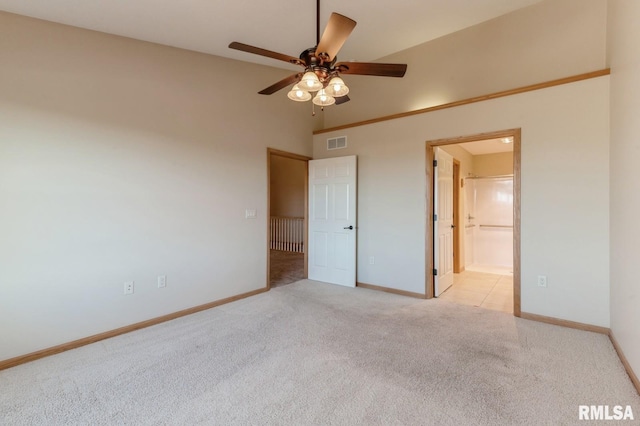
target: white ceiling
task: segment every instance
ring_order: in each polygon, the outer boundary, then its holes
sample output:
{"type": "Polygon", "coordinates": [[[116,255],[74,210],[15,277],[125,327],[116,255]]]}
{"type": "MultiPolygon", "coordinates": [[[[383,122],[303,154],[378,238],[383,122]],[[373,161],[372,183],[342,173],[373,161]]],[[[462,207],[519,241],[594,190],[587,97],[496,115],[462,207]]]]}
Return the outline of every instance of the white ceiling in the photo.
{"type": "Polygon", "coordinates": [[[513,152],[513,143],[509,143],[507,144],[502,142],[502,139],[491,139],[490,140],[486,140],[457,144],[471,154],[474,155],[480,155],[497,153],[506,152],[513,152]]]}
{"type": "MultiPolygon", "coordinates": [[[[291,69],[287,63],[229,49],[228,43],[237,41],[296,57],[304,50],[316,45],[316,0],[183,0],[179,1],[155,0],[0,0],[0,10],[99,31],[226,57],[291,69]]],[[[366,0],[322,0],[321,5],[321,29],[325,26],[331,12],[338,12],[355,20],[359,23],[337,57],[344,61],[371,61],[510,12],[536,3],[541,0],[396,0],[387,2],[366,0]]]]}

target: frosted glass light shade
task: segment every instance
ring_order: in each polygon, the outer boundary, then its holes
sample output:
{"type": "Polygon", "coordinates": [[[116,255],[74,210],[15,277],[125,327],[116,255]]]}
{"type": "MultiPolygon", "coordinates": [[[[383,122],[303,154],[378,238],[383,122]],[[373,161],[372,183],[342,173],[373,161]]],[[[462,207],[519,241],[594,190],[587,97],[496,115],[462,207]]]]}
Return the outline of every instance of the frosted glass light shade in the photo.
{"type": "Polygon", "coordinates": [[[310,100],[312,96],[309,92],[301,89],[300,88],[298,84],[297,84],[293,86],[291,90],[288,94],[288,98],[294,101],[302,102],[310,100]]]}
{"type": "Polygon", "coordinates": [[[327,106],[332,105],[335,103],[335,99],[331,96],[327,94],[326,95],[325,89],[321,89],[316,95],[313,100],[313,103],[320,106],[327,106]]]}
{"type": "Polygon", "coordinates": [[[307,71],[303,76],[298,86],[303,90],[310,92],[311,91],[318,91],[322,89],[323,85],[319,80],[317,75],[311,71],[307,71]]]}
{"type": "Polygon", "coordinates": [[[349,88],[345,84],[343,80],[339,77],[335,77],[330,80],[328,85],[325,90],[327,94],[333,97],[339,97],[347,95],[349,92],[349,88]]]}

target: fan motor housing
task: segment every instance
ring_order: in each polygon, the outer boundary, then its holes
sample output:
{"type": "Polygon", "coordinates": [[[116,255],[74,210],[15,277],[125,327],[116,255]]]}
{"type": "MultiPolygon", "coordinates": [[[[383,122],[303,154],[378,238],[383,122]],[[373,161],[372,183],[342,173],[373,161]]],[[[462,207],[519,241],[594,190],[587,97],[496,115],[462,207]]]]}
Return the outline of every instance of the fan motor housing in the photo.
{"type": "Polygon", "coordinates": [[[306,68],[313,71],[318,77],[322,81],[326,79],[329,76],[336,61],[336,57],[330,62],[325,62],[320,58],[316,54],[316,47],[312,47],[302,52],[299,57],[305,64],[306,68]]]}

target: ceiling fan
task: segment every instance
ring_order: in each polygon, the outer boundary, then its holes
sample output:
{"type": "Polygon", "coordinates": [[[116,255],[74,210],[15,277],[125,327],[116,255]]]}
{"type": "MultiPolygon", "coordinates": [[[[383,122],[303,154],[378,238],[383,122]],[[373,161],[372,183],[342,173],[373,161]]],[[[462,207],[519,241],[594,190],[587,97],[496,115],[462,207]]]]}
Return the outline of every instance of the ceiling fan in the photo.
{"type": "Polygon", "coordinates": [[[317,45],[303,51],[298,58],[238,42],[229,43],[229,48],[280,60],[303,67],[304,71],[292,75],[258,92],[259,94],[270,95],[292,84],[293,86],[288,94],[289,99],[302,102],[313,98],[313,103],[322,107],[334,104],[341,104],[350,100],[347,94],[349,90],[340,77],[341,74],[348,74],[393,77],[403,77],[407,68],[406,64],[373,63],[355,62],[336,62],[336,56],[356,25],[356,21],[337,13],[332,13],[320,39],[320,0],[317,0],[316,27],[316,37],[317,45]],[[316,92],[314,97],[311,92],[316,92]]]}

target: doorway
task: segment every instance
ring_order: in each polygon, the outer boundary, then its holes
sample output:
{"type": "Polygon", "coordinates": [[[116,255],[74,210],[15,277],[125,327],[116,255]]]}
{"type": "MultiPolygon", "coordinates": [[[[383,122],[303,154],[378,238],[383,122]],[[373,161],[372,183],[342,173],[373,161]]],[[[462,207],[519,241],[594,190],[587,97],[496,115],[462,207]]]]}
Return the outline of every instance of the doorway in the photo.
{"type": "MultiPolygon", "coordinates": [[[[515,316],[521,315],[520,295],[520,166],[521,162],[520,143],[520,128],[469,136],[431,141],[427,142],[427,164],[428,212],[427,236],[426,243],[433,250],[427,250],[427,275],[426,290],[427,298],[434,298],[438,277],[438,266],[433,255],[439,248],[435,233],[438,228],[437,219],[433,213],[438,200],[434,200],[437,192],[437,169],[434,162],[436,148],[446,147],[450,152],[452,148],[464,151],[461,144],[483,141],[510,141],[512,148],[512,174],[511,178],[512,192],[507,195],[512,203],[511,213],[512,227],[501,223],[485,223],[481,233],[489,232],[494,240],[497,237],[503,238],[507,230],[512,234],[510,255],[512,252],[512,276],[502,281],[502,285],[508,285],[512,302],[512,311],[515,316]]],[[[480,224],[471,221],[469,217],[475,218],[471,213],[463,211],[467,208],[463,203],[454,206],[453,227],[459,231],[454,233],[453,256],[456,273],[460,276],[475,275],[471,278],[490,278],[495,275],[496,286],[502,276],[491,271],[474,272],[465,270],[469,263],[462,260],[467,254],[468,246],[464,244],[469,223],[478,228],[480,224]]],[[[457,177],[454,176],[454,188],[458,193],[457,200],[464,200],[464,195],[469,188],[465,188],[467,182],[472,183],[475,174],[469,172],[469,167],[462,173],[464,165],[457,164],[457,177]]],[[[482,252],[496,254],[496,250],[484,247],[482,252]]],[[[504,190],[501,196],[506,196],[504,190]]],[[[485,286],[492,285],[487,282],[485,286]]]]}
{"type": "Polygon", "coordinates": [[[268,239],[267,256],[267,288],[283,286],[303,279],[308,276],[308,252],[307,247],[308,235],[307,231],[308,215],[308,162],[312,158],[269,148],[267,153],[268,187],[268,210],[267,235],[268,239]]]}

